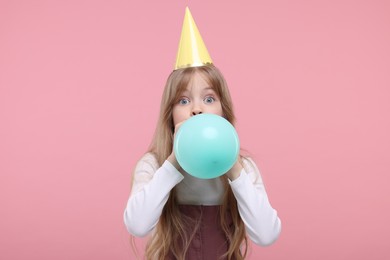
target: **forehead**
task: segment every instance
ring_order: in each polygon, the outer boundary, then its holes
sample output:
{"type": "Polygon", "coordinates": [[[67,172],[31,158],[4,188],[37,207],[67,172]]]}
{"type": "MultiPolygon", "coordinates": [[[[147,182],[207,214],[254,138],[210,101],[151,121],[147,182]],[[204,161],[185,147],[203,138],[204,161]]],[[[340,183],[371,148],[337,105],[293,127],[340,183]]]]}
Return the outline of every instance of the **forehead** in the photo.
{"type": "Polygon", "coordinates": [[[201,92],[214,91],[214,88],[205,75],[202,75],[201,73],[195,72],[197,73],[194,73],[191,79],[185,89],[183,89],[183,92],[201,92]]]}

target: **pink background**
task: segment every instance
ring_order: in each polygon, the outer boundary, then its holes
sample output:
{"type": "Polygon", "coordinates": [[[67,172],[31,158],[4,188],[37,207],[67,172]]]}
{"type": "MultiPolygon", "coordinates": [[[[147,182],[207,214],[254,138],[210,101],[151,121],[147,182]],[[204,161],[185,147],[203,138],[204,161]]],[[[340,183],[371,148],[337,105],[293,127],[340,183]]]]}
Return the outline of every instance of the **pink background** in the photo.
{"type": "MultiPolygon", "coordinates": [[[[122,218],[122,214],[129,194],[132,168],[149,144],[156,122],[163,85],[173,66],[179,39],[185,6],[189,6],[215,63],[223,72],[230,86],[238,119],[237,127],[243,147],[251,152],[261,169],[271,202],[278,211],[283,223],[282,235],[274,245],[264,248],[253,246],[249,259],[390,259],[389,241],[390,195],[390,9],[390,1],[254,1],[171,1],[97,1],[93,0],[53,1],[28,1],[0,0],[0,259],[134,259],[122,218]]],[[[144,240],[136,240],[140,247],[144,240]]]]}

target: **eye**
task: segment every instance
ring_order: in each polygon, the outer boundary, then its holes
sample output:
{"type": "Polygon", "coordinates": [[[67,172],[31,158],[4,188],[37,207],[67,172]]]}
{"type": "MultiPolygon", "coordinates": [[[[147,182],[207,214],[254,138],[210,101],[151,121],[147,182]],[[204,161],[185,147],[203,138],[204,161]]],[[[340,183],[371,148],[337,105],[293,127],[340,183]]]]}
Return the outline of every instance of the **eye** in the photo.
{"type": "Polygon", "coordinates": [[[204,101],[206,103],[213,103],[215,100],[215,98],[211,96],[209,96],[205,98],[204,101]]]}
{"type": "Polygon", "coordinates": [[[181,100],[180,98],[178,103],[181,105],[186,105],[190,102],[189,99],[185,98],[181,98],[181,100]]]}

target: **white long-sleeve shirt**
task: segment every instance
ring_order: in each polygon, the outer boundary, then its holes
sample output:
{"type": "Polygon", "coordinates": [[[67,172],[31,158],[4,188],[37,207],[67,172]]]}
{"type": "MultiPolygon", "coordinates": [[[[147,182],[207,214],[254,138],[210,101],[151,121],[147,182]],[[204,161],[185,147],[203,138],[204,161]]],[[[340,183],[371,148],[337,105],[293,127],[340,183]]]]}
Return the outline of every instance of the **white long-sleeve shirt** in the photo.
{"type": "MultiPolygon", "coordinates": [[[[124,214],[124,221],[128,231],[135,236],[144,236],[151,232],[158,222],[164,206],[168,199],[171,189],[176,186],[177,192],[177,197],[179,204],[196,205],[221,205],[224,192],[224,187],[221,178],[207,179],[199,179],[192,176],[185,172],[178,171],[169,161],[165,161],[161,167],[152,153],[146,153],[137,164],[134,173],[133,187],[124,214]]],[[[260,173],[255,163],[250,158],[243,158],[243,168],[239,177],[233,181],[229,181],[230,186],[237,201],[239,213],[245,225],[247,233],[250,238],[254,243],[264,246],[272,244],[279,236],[281,229],[281,221],[277,215],[277,211],[270,205],[260,173]]]]}

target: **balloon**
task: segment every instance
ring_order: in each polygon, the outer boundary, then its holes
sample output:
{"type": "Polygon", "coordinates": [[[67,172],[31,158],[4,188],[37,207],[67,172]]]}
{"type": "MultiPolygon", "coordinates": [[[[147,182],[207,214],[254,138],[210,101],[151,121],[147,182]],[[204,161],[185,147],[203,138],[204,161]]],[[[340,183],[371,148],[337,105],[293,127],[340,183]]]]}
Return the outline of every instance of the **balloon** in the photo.
{"type": "Polygon", "coordinates": [[[177,161],[186,172],[195,177],[203,179],[209,179],[218,177],[230,170],[237,160],[239,152],[239,141],[237,133],[234,127],[227,120],[220,116],[213,114],[200,114],[190,118],[183,123],[175,135],[174,146],[174,150],[177,161]]]}

